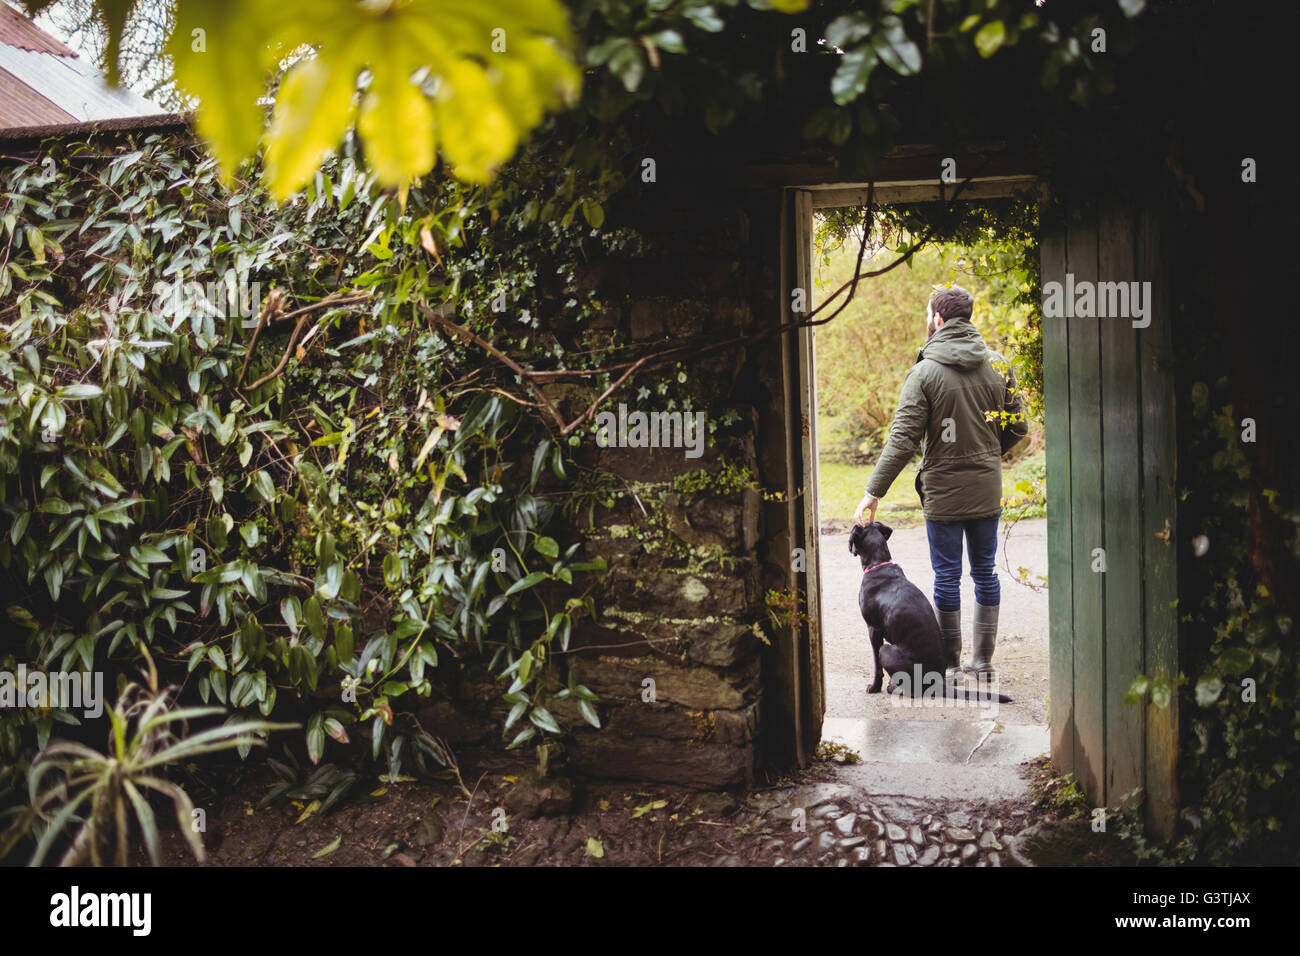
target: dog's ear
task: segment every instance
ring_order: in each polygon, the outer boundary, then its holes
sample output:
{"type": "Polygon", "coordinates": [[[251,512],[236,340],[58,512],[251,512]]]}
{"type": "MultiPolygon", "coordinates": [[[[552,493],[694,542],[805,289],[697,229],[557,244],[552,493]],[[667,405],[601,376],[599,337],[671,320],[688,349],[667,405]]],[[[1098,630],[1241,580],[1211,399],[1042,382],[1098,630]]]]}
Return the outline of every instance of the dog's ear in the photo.
{"type": "Polygon", "coordinates": [[[850,554],[855,556],[858,554],[856,546],[857,527],[856,525],[849,535],[848,546],[850,554]]]}
{"type": "Polygon", "coordinates": [[[892,528],[882,522],[876,522],[876,526],[880,531],[884,539],[888,540],[892,532],[892,528]]]}

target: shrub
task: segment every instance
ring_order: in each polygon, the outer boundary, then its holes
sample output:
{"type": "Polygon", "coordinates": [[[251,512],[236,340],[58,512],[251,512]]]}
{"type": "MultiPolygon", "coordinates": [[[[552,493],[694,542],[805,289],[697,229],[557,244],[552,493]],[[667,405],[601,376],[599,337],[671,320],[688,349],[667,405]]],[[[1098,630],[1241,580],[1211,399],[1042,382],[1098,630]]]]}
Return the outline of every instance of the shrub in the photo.
{"type": "MultiPolygon", "coordinates": [[[[436,759],[439,749],[401,713],[408,702],[433,695],[440,665],[482,651],[507,681],[515,743],[560,728],[539,699],[550,644],[566,647],[574,619],[592,608],[575,575],[601,569],[546,533],[555,511],[542,486],[566,472],[562,454],[537,420],[423,316],[420,305],[450,302],[481,322],[501,281],[480,247],[492,215],[481,192],[447,182],[438,196],[413,189],[403,210],[344,157],[318,176],[306,195],[280,209],[249,185],[227,194],[217,183],[213,162],[152,135],[107,160],[83,144],[54,144],[40,158],[0,172],[8,256],[0,270],[0,513],[0,607],[8,622],[0,641],[0,667],[124,671],[145,646],[184,694],[242,713],[271,714],[286,692],[305,712],[306,748],[313,763],[359,722],[395,775],[404,755],[436,759]]],[[[70,711],[28,708],[0,714],[2,762],[20,764],[46,745],[56,724],[77,725],[70,711]]]]}

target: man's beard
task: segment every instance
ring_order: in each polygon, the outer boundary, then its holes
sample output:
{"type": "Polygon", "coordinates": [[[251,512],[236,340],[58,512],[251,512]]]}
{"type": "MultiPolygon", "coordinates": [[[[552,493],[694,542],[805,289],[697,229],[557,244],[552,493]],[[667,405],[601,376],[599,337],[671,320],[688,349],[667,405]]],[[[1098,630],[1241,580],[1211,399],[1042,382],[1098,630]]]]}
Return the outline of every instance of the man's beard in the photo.
{"type": "Polygon", "coordinates": [[[936,332],[938,330],[936,325],[931,321],[927,319],[927,340],[933,336],[936,332]]]}

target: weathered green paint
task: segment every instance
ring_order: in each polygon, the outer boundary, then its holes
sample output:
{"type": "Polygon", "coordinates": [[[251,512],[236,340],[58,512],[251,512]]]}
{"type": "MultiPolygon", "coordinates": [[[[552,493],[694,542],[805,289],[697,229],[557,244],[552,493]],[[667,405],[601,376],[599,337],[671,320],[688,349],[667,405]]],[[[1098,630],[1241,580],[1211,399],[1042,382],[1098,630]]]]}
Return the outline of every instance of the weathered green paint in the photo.
{"type": "MultiPolygon", "coordinates": [[[[1142,563],[1144,546],[1141,517],[1141,384],[1138,355],[1138,330],[1126,319],[1104,318],[1100,320],[1102,406],[1104,538],[1108,564],[1105,580],[1104,634],[1104,689],[1105,729],[1103,799],[1107,806],[1123,806],[1143,784],[1141,767],[1144,750],[1144,726],[1142,708],[1125,704],[1127,689],[1143,667],[1142,563]]],[[[1137,278],[1133,234],[1137,224],[1131,210],[1113,204],[1103,207],[1099,219],[1098,273],[1103,279],[1128,283],[1137,278]]]]}
{"type": "Polygon", "coordinates": [[[1169,358],[1174,303],[1160,298],[1168,286],[1164,245],[1157,231],[1158,215],[1103,201],[1097,211],[1044,227],[1041,245],[1042,283],[1073,281],[1150,281],[1156,299],[1149,327],[1136,329],[1128,317],[1043,318],[1044,380],[1047,430],[1052,759],[1059,770],[1072,772],[1094,805],[1119,807],[1127,796],[1140,790],[1149,822],[1161,835],[1171,833],[1176,806],[1177,702],[1167,709],[1125,704],[1127,690],[1136,674],[1177,674],[1176,570],[1172,548],[1163,537],[1174,510],[1174,390],[1169,358]],[[1101,572],[1097,549],[1103,549],[1106,570],[1101,572]]]}
{"type": "MultiPolygon", "coordinates": [[[[1105,733],[1104,680],[1105,656],[1105,593],[1107,573],[1096,570],[1103,558],[1097,551],[1105,548],[1104,527],[1102,405],[1100,355],[1100,319],[1074,317],[1043,320],[1069,323],[1070,373],[1068,391],[1072,411],[1069,430],[1071,481],[1070,517],[1072,528],[1071,568],[1074,619],[1074,772],[1082,788],[1096,800],[1101,800],[1105,733]]],[[[1095,213],[1069,225],[1066,244],[1066,268],[1076,284],[1098,281],[1097,228],[1095,213]]],[[[1049,567],[1049,577],[1057,570],[1049,567]]]]}

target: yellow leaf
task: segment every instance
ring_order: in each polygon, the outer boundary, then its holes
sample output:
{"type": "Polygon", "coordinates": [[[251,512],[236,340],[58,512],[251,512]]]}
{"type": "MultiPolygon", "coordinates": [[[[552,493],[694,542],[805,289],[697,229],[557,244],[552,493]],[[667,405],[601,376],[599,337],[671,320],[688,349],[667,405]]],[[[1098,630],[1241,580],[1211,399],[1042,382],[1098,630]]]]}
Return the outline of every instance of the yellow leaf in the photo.
{"type": "Polygon", "coordinates": [[[468,60],[458,60],[448,64],[437,100],[437,115],[443,151],[459,178],[472,183],[489,182],[497,167],[513,155],[519,143],[519,131],[498,95],[498,91],[478,65],[468,60]]]}
{"type": "Polygon", "coordinates": [[[308,804],[299,817],[295,820],[295,824],[300,824],[317,812],[321,805],[321,800],[314,800],[308,804]]]}
{"type": "Polygon", "coordinates": [[[372,83],[363,101],[358,125],[358,129],[365,143],[368,162],[380,183],[401,189],[432,170],[436,158],[434,109],[423,91],[411,82],[411,73],[399,60],[396,64],[374,65],[372,83]]]}
{"type": "Polygon", "coordinates": [[[436,242],[431,231],[427,226],[423,226],[420,231],[420,238],[422,247],[432,256],[440,267],[444,267],[438,250],[436,242]]]}
{"type": "Polygon", "coordinates": [[[593,837],[589,837],[586,846],[586,855],[595,858],[604,858],[604,853],[603,846],[601,842],[593,837]]]}
{"type": "Polygon", "coordinates": [[[274,195],[285,198],[308,181],[321,157],[334,149],[354,119],[377,181],[404,196],[411,183],[434,168],[439,141],[456,173],[471,181],[487,181],[549,110],[576,102],[582,75],[570,56],[573,46],[568,7],[559,0],[218,0],[183,0],[168,47],[183,91],[199,100],[198,125],[228,181],[263,137],[263,98],[272,72],[303,48],[315,53],[291,66],[278,91],[271,128],[266,132],[268,182],[274,195]],[[367,68],[372,76],[358,114],[352,108],[356,77],[367,68]]]}
{"type": "Polygon", "coordinates": [[[575,101],[579,90],[575,68],[556,47],[540,38],[526,37],[514,42],[506,56],[495,56],[491,62],[500,79],[503,104],[517,124],[525,130],[535,127],[541,120],[548,106],[562,104],[568,105],[575,101]]]}
{"type": "Polygon", "coordinates": [[[329,855],[337,850],[341,844],[341,835],[336,837],[333,841],[313,854],[313,859],[319,859],[329,855]]]}
{"type": "Polygon", "coordinates": [[[334,61],[327,62],[314,56],[293,66],[282,83],[269,130],[266,160],[266,175],[271,192],[280,200],[287,198],[307,183],[316,171],[321,160],[334,149],[351,123],[356,73],[334,61]]]}
{"type": "Polygon", "coordinates": [[[667,806],[668,802],[665,798],[648,802],[635,808],[631,815],[631,819],[636,819],[649,813],[655,810],[661,809],[667,806]]]}
{"type": "Polygon", "coordinates": [[[224,181],[230,183],[240,162],[255,153],[264,127],[264,111],[259,101],[266,93],[270,74],[287,50],[303,42],[292,38],[295,30],[321,16],[310,0],[187,0],[176,5],[174,27],[165,50],[173,59],[178,84],[198,102],[196,124],[219,165],[224,181]]]}
{"type": "MultiPolygon", "coordinates": [[[[444,427],[436,427],[429,435],[426,439],[419,452],[415,461],[414,466],[417,470],[422,466],[425,460],[444,433],[444,427]]],[[[431,466],[431,478],[433,476],[432,464],[431,466]]]]}

